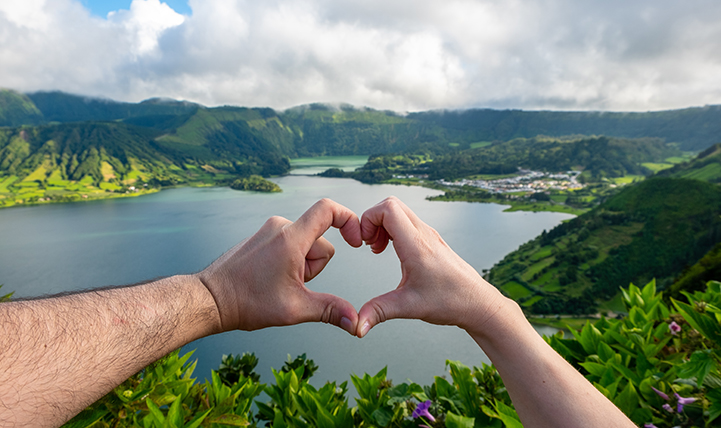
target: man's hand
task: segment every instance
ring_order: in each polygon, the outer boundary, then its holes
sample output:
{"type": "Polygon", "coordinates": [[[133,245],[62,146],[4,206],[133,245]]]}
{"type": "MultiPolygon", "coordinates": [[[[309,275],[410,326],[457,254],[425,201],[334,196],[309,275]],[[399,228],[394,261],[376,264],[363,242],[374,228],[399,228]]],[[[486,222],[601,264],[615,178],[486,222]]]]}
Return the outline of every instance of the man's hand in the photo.
{"type": "Polygon", "coordinates": [[[318,321],[334,324],[354,335],[356,329],[358,316],[354,306],[338,296],[310,291],[304,284],[319,274],[334,254],[334,246],[321,235],[332,226],[339,229],[344,239],[353,247],[358,247],[362,244],[358,217],[351,210],[326,198],[316,203],[295,222],[279,217],[271,217],[256,234],[233,248],[197,275],[213,296],[218,309],[222,331],[237,329],[252,330],[273,326],[291,325],[305,322],[318,321]]]}

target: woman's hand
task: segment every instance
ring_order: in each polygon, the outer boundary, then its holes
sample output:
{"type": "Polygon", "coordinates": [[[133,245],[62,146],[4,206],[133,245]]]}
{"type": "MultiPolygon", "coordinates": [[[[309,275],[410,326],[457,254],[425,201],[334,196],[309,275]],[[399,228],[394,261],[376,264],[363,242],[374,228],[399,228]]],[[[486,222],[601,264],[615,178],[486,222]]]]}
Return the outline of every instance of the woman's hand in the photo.
{"type": "Polygon", "coordinates": [[[483,321],[499,309],[499,303],[505,300],[498,290],[483,280],[477,272],[448,246],[437,232],[417,217],[405,204],[395,197],[390,197],[365,212],[361,220],[361,234],[364,242],[369,245],[374,253],[382,253],[391,240],[401,264],[402,276],[401,282],[395,290],[370,300],[359,311],[358,336],[362,337],[377,324],[393,318],[414,318],[441,325],[456,325],[462,328],[482,328],[483,321]]]}

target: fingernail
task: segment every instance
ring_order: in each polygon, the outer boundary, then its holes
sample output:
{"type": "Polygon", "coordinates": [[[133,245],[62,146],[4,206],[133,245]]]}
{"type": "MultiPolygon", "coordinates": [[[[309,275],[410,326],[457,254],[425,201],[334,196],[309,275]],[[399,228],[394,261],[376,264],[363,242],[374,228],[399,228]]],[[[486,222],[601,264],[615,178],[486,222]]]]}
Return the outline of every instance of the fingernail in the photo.
{"type": "Polygon", "coordinates": [[[371,326],[370,325],[368,321],[365,321],[362,327],[361,332],[361,337],[365,336],[365,334],[369,331],[371,326]]]}
{"type": "Polygon", "coordinates": [[[348,332],[348,333],[353,334],[352,328],[352,324],[351,320],[346,317],[342,317],[340,323],[341,328],[348,332]]]}

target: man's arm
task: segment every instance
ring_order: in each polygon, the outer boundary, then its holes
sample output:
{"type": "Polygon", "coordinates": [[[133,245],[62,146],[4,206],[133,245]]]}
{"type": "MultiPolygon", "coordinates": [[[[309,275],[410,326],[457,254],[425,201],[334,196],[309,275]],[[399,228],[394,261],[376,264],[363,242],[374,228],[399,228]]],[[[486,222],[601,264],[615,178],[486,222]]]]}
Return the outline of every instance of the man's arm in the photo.
{"type": "Polygon", "coordinates": [[[237,329],[248,330],[313,321],[332,323],[352,333],[356,331],[357,313],[350,303],[338,297],[310,291],[304,283],[315,277],[333,256],[334,248],[322,235],[330,226],[338,227],[346,241],[356,247],[361,245],[358,217],[345,207],[329,200],[321,200],[294,222],[278,217],[271,218],[255,235],[227,252],[199,274],[175,276],[136,286],[92,291],[57,297],[0,304],[0,426],[59,426],[143,367],[182,345],[207,335],[237,329]]]}
{"type": "Polygon", "coordinates": [[[195,276],[176,276],[137,286],[102,290],[53,298],[5,303],[0,306],[0,358],[3,368],[0,375],[0,424],[4,426],[45,426],[60,425],[142,368],[173,350],[191,341],[220,330],[219,315],[210,293],[195,276]]]}
{"type": "Polygon", "coordinates": [[[506,298],[494,287],[481,278],[475,270],[451,250],[436,231],[422,221],[406,206],[396,198],[389,198],[364,213],[361,220],[362,238],[376,254],[382,252],[391,240],[401,262],[402,278],[397,288],[366,303],[359,312],[357,333],[361,338],[374,326],[381,322],[395,318],[414,318],[441,325],[455,325],[465,329],[486,353],[500,373],[525,427],[634,427],[633,423],[544,341],[528,322],[517,304],[506,298]]]}

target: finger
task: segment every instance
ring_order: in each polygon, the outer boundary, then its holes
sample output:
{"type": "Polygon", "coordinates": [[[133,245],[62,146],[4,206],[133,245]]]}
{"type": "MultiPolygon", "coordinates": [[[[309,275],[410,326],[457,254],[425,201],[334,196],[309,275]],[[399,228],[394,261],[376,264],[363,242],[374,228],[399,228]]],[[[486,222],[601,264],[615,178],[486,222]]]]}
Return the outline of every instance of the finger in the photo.
{"type": "Polygon", "coordinates": [[[366,243],[371,246],[374,253],[381,253],[386,247],[389,240],[398,238],[405,239],[406,237],[413,236],[418,232],[417,227],[414,221],[419,224],[422,223],[414,213],[398,199],[394,197],[390,197],[364,212],[361,219],[361,236],[366,243]]]}
{"type": "Polygon", "coordinates": [[[354,247],[360,247],[362,243],[360,229],[360,223],[357,216],[353,211],[338,203],[326,198],[317,202],[310,208],[291,226],[291,230],[299,235],[300,239],[304,241],[306,248],[310,248],[316,240],[320,237],[332,226],[340,229],[341,234],[347,243],[354,247]]]}
{"type": "Polygon", "coordinates": [[[361,338],[365,336],[369,330],[378,324],[391,319],[404,318],[415,318],[413,312],[414,304],[407,288],[400,287],[383,295],[374,298],[364,304],[358,313],[358,327],[356,331],[357,336],[361,338]]]}
{"type": "Polygon", "coordinates": [[[301,322],[322,322],[331,324],[339,327],[348,332],[349,334],[354,335],[357,329],[358,318],[358,314],[355,308],[346,300],[331,294],[315,292],[308,290],[307,297],[304,307],[305,312],[303,313],[301,322]]]}
{"type": "Polygon", "coordinates": [[[323,237],[319,237],[311,247],[306,256],[304,276],[304,281],[307,282],[311,280],[321,272],[333,256],[335,251],[334,247],[328,240],[323,237]]]}

